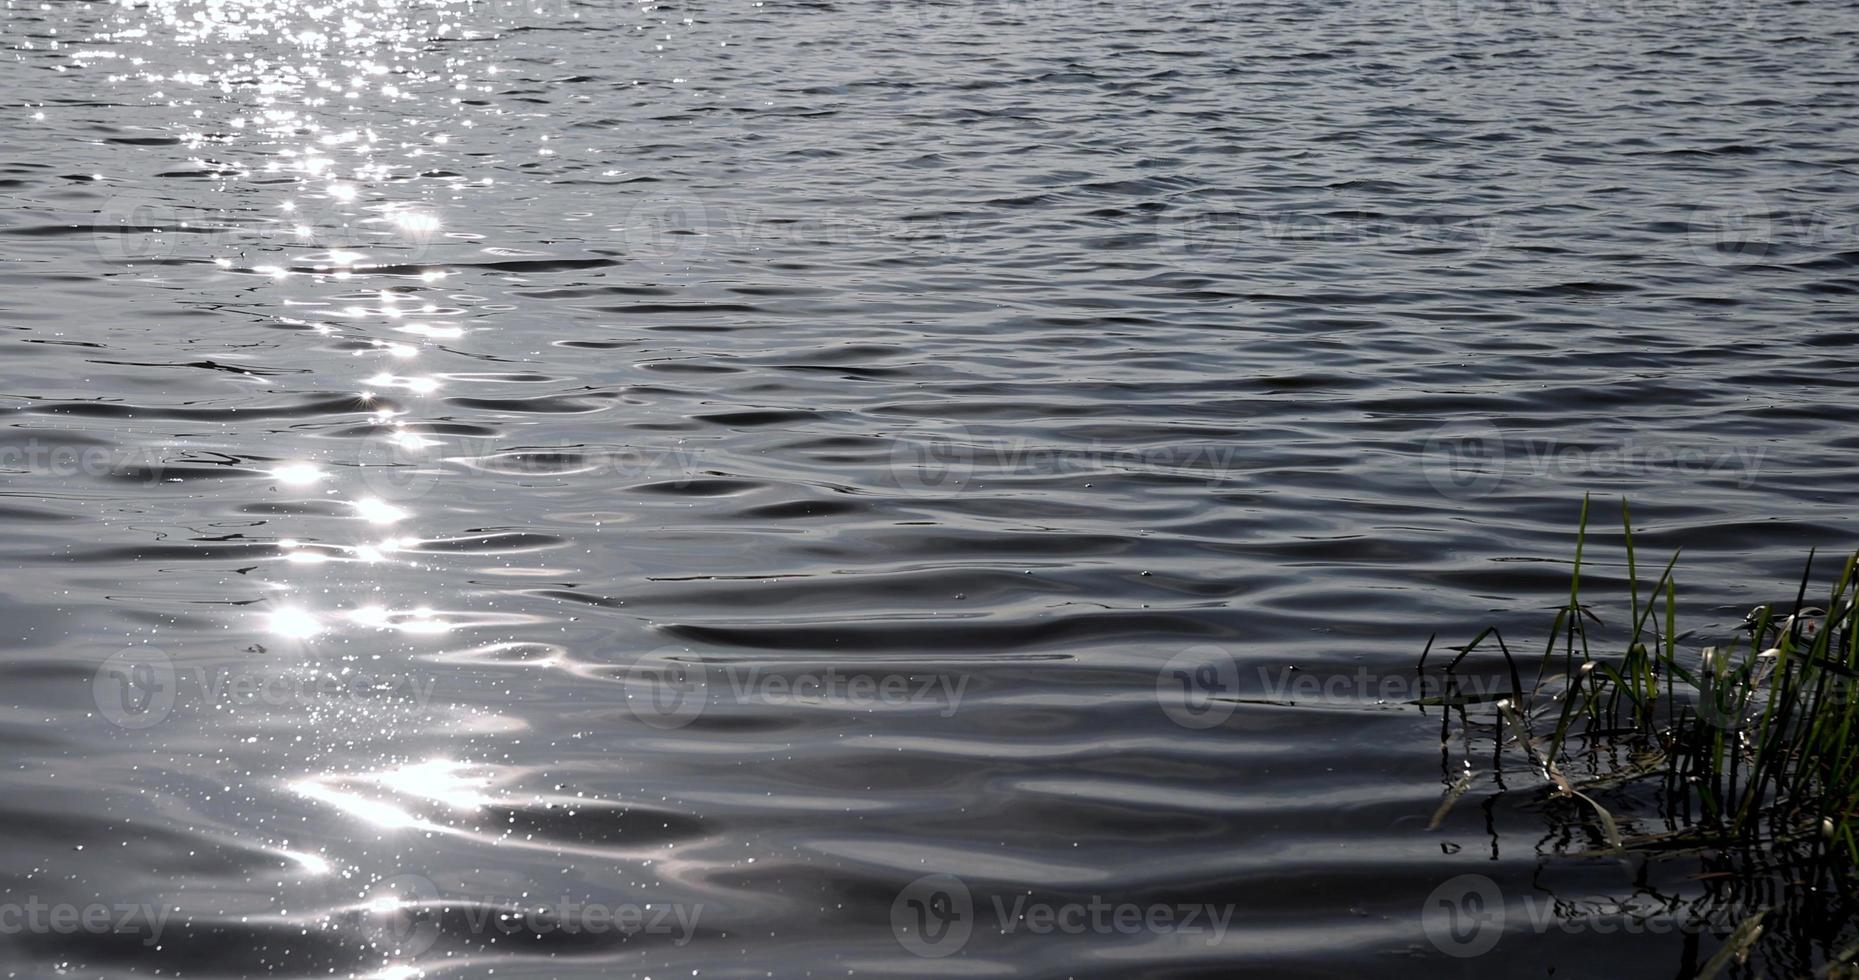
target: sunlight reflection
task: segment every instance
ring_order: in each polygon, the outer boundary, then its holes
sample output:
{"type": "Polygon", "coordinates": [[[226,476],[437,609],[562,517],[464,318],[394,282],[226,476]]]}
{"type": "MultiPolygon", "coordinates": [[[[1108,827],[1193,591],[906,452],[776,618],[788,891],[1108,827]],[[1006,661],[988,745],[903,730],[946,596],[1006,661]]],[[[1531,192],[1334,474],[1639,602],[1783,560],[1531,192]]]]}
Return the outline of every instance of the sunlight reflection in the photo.
{"type": "MultiPolygon", "coordinates": [[[[440,388],[440,381],[436,378],[428,376],[402,376],[384,372],[380,372],[364,380],[367,384],[387,388],[398,388],[417,394],[428,394],[440,388]]],[[[406,357],[417,353],[417,349],[401,345],[382,345],[390,348],[397,346],[407,351],[406,357]]]]}
{"type": "Polygon", "coordinates": [[[324,803],[374,826],[389,829],[418,826],[422,822],[408,811],[388,803],[363,797],[311,780],[303,780],[290,786],[292,790],[309,799],[324,803]]]}
{"type": "Polygon", "coordinates": [[[361,775],[328,775],[297,780],[288,787],[297,794],[328,805],[379,828],[447,829],[416,812],[415,804],[427,803],[462,812],[477,810],[493,801],[488,793],[493,781],[487,768],[440,758],[361,775]],[[385,797],[398,797],[400,802],[389,802],[385,797]]]}
{"type": "Polygon", "coordinates": [[[292,539],[281,539],[277,546],[285,551],[284,559],[295,564],[321,564],[333,561],[359,561],[372,563],[386,560],[388,553],[400,549],[401,538],[388,538],[374,544],[364,544],[351,546],[305,542],[292,539]]]}
{"type": "Polygon", "coordinates": [[[375,524],[388,524],[397,522],[411,516],[409,511],[372,497],[356,500],[350,504],[361,518],[375,524]]]}
{"type": "Polygon", "coordinates": [[[329,862],[319,855],[301,852],[285,851],[286,855],[292,860],[296,862],[305,873],[314,876],[321,876],[329,874],[333,869],[329,862]]]}
{"type": "Polygon", "coordinates": [[[409,449],[420,449],[443,444],[442,440],[434,439],[417,432],[403,429],[395,432],[388,436],[388,441],[397,446],[409,449]]]}
{"type": "Polygon", "coordinates": [[[325,478],[327,474],[314,464],[303,462],[281,465],[270,470],[270,475],[281,482],[293,486],[309,485],[325,478]]]}
{"type": "Polygon", "coordinates": [[[436,618],[437,614],[431,608],[425,607],[402,611],[394,611],[378,605],[360,607],[347,614],[351,622],[366,627],[419,635],[435,635],[449,632],[454,628],[454,624],[443,619],[436,618]]]}
{"type": "Polygon", "coordinates": [[[409,211],[401,211],[390,215],[390,220],[403,231],[415,235],[429,235],[438,231],[441,226],[439,219],[429,213],[409,211]]]}
{"type": "Polygon", "coordinates": [[[409,324],[399,329],[403,332],[411,333],[436,339],[450,339],[457,338],[463,335],[463,329],[456,326],[441,326],[425,324],[409,324]]]}
{"type": "Polygon", "coordinates": [[[406,795],[421,797],[460,810],[478,809],[492,801],[486,792],[492,784],[491,776],[480,767],[441,758],[435,759],[365,776],[364,780],[406,795]]]}
{"type": "Polygon", "coordinates": [[[355,557],[362,562],[375,563],[386,560],[386,555],[382,545],[360,545],[355,548],[355,557]]]}
{"type": "Polygon", "coordinates": [[[268,615],[267,631],[280,636],[295,639],[306,639],[314,637],[324,632],[324,626],[315,616],[298,607],[283,607],[268,615]]]}

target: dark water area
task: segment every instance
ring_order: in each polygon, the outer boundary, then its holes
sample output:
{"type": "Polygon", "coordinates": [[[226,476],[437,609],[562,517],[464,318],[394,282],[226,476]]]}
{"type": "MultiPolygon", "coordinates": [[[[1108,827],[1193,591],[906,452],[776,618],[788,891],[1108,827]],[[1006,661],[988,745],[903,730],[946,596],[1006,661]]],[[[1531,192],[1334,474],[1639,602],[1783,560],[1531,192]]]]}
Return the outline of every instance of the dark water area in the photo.
{"type": "MultiPolygon", "coordinates": [[[[1681,546],[1681,604],[1703,638],[1793,588],[1808,549],[1850,550],[1854,537],[1859,6],[1834,2],[1001,3],[172,0],[129,4],[14,1],[0,22],[0,405],[0,637],[0,972],[9,977],[1433,977],[1689,975],[1723,931],[1616,929],[1590,895],[1655,904],[1696,885],[1580,855],[1587,832],[1515,797],[1471,797],[1427,829],[1458,760],[1413,701],[1418,651],[1499,623],[1531,649],[1564,599],[1582,493],[1609,527],[1629,496],[1644,561],[1681,546]],[[1491,883],[1509,919],[1489,952],[1441,936],[1436,890],[1469,873],[1491,883]]],[[[1588,587],[1625,587],[1619,534],[1592,539],[1588,587]]]]}

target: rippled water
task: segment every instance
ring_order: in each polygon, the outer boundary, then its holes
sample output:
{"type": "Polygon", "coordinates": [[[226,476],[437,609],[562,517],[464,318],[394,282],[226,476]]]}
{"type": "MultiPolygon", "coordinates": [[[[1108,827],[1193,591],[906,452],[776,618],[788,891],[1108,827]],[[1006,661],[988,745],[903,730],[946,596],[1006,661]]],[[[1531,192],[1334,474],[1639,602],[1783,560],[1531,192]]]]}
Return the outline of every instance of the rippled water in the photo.
{"type": "MultiPolygon", "coordinates": [[[[119,912],[110,928],[0,925],[7,975],[564,977],[1604,975],[1696,965],[1696,939],[1532,929],[1521,909],[1535,898],[1657,892],[1618,863],[1575,860],[1530,806],[1472,799],[1429,833],[1443,778],[1436,722],[1402,706],[1427,635],[1467,636],[1490,621],[1533,636],[1564,589],[1580,493],[1631,496],[1648,553],[1685,546],[1679,579],[1692,617],[1722,629],[1791,586],[1807,548],[1851,548],[1857,279],[1852,3],[1002,3],[152,1],[6,5],[0,223],[5,555],[0,868],[12,903],[119,912]],[[1428,895],[1461,873],[1488,875],[1514,913],[1497,951],[1476,958],[1428,933],[1428,895]],[[1171,910],[1173,925],[1054,927],[1034,912],[1101,903],[1171,910]]],[[[1617,537],[1602,540],[1595,582],[1623,581],[1617,537]]]]}

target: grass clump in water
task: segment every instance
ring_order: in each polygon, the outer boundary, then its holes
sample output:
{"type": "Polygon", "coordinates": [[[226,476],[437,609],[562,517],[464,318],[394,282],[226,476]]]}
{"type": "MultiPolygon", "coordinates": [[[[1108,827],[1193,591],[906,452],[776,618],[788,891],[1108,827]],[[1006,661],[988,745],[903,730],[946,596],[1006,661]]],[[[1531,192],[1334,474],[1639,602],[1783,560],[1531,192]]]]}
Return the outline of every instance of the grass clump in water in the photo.
{"type": "MultiPolygon", "coordinates": [[[[1859,881],[1859,644],[1855,644],[1858,555],[1846,558],[1825,601],[1808,596],[1815,558],[1810,555],[1793,603],[1758,606],[1733,641],[1694,651],[1680,647],[1674,553],[1650,588],[1643,590],[1629,512],[1622,504],[1630,616],[1612,640],[1582,591],[1590,503],[1584,499],[1567,602],[1558,609],[1532,683],[1526,688],[1515,656],[1495,627],[1481,632],[1442,668],[1442,694],[1419,703],[1443,708],[1441,740],[1449,750],[1456,717],[1469,761],[1449,785],[1433,826],[1481,777],[1470,765],[1476,740],[1490,739],[1491,775],[1505,794],[1520,768],[1538,777],[1537,790],[1575,810],[1598,854],[1630,858],[1688,857],[1701,861],[1717,892],[1759,910],[1730,935],[1723,951],[1740,959],[1762,944],[1764,929],[1792,934],[1796,946],[1779,957],[1798,968],[1814,963],[1823,975],[1850,976],[1859,948],[1851,947],[1855,886],[1859,881]],[[1506,672],[1486,686],[1466,685],[1468,657],[1493,646],[1502,657],[1506,672]],[[1811,908],[1787,896],[1791,889],[1816,895],[1811,908]],[[1820,948],[1804,954],[1802,941],[1820,948]]],[[[1434,645],[1430,640],[1419,664],[1424,680],[1434,645]]]]}

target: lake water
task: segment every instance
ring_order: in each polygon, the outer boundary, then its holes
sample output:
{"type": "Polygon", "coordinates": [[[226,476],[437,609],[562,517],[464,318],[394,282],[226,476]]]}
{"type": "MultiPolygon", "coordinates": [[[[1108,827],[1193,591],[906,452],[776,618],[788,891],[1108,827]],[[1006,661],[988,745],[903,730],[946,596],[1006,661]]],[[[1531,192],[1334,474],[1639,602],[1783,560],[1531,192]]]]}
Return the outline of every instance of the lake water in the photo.
{"type": "MultiPolygon", "coordinates": [[[[1675,975],[1700,958],[1696,933],[1639,934],[1549,901],[1665,894],[1622,863],[1569,857],[1583,842],[1522,797],[1468,796],[1435,831],[1426,825],[1460,761],[1411,701],[1418,652],[1495,623],[1530,650],[1565,591],[1582,492],[1608,527],[1630,496],[1643,563],[1682,545],[1681,607],[1701,632],[1729,631],[1752,603],[1790,594],[1808,548],[1851,549],[1858,278],[1853,4],[1754,0],[1346,3],[972,2],[13,2],[0,20],[6,128],[0,166],[4,658],[0,658],[0,968],[17,977],[1219,977],[1675,975]],[[1475,874],[1510,917],[1489,952],[1442,928],[1438,891],[1475,874]]],[[[1592,540],[1587,588],[1624,595],[1624,555],[1614,532],[1592,540]]]]}

